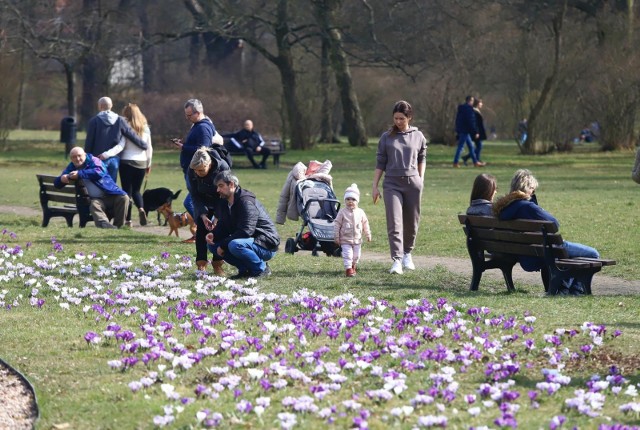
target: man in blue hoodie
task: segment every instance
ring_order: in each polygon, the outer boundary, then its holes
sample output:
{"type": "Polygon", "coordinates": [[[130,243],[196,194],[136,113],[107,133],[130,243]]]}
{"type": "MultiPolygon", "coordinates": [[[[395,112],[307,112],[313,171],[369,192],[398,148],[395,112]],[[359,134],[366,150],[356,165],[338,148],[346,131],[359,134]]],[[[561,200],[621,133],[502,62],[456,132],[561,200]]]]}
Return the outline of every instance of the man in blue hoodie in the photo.
{"type": "Polygon", "coordinates": [[[119,188],[107,173],[101,160],[91,154],[87,154],[81,147],[74,147],[70,152],[71,163],[64,169],[61,175],[54,180],[54,186],[60,188],[77,180],[81,180],[91,200],[90,209],[96,227],[107,229],[116,229],[124,224],[129,204],[129,197],[123,190],[119,188]],[[114,224],[109,223],[110,215],[114,220],[114,224]]]}
{"type": "Polygon", "coordinates": [[[108,97],[103,97],[98,100],[98,108],[100,112],[90,120],[88,124],[84,149],[86,153],[94,154],[103,161],[106,169],[113,182],[117,182],[117,175],[119,167],[119,156],[107,157],[101,157],[102,154],[117,145],[124,136],[130,140],[136,145],[145,150],[147,149],[147,144],[129,125],[126,119],[111,111],[113,105],[112,100],[108,97]]]}
{"type": "MultiPolygon", "coordinates": [[[[191,124],[189,132],[184,140],[177,138],[171,140],[180,150],[180,163],[189,192],[184,200],[183,205],[190,215],[195,219],[194,209],[192,197],[189,188],[188,170],[193,157],[197,150],[201,147],[211,147],[216,130],[214,125],[210,118],[204,114],[202,102],[198,99],[189,99],[184,105],[184,110],[185,116],[191,124]]],[[[185,241],[186,242],[195,242],[195,236],[185,241]]]]}

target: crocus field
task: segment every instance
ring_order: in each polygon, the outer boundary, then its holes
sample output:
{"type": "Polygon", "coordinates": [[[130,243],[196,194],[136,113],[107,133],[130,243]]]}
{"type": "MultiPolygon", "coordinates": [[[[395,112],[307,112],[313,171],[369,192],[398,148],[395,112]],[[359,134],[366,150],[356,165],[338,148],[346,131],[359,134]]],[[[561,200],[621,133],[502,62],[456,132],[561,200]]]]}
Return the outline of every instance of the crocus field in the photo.
{"type": "Polygon", "coordinates": [[[88,321],[81,347],[110,357],[101,364],[107,374],[126,378],[130,397],[149,411],[146,422],[132,423],[132,428],[363,428],[447,428],[460,429],[537,428],[560,429],[582,428],[623,429],[640,428],[640,382],[636,362],[618,361],[610,351],[624,341],[625,333],[615,328],[587,321],[576,327],[561,327],[547,333],[537,328],[539,322],[534,312],[507,314],[446,299],[414,299],[395,304],[372,296],[363,301],[348,293],[330,297],[305,289],[289,294],[272,294],[252,279],[240,283],[200,272],[194,277],[194,262],[189,258],[164,252],[135,262],[131,256],[76,253],[52,236],[46,257],[32,258],[34,245],[21,243],[17,235],[5,229],[0,240],[0,317],[29,306],[40,313],[63,309],[63,319],[88,321]]]}

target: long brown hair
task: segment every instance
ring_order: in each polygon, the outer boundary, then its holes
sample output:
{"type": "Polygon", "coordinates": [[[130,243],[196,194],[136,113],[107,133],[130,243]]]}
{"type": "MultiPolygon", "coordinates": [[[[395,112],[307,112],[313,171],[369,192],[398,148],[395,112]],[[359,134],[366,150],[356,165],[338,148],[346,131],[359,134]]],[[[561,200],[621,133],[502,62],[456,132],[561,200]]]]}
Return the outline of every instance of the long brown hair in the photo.
{"type": "Polygon", "coordinates": [[[122,114],[127,120],[135,132],[140,136],[142,136],[147,125],[147,119],[141,111],[137,104],[132,103],[128,103],[123,109],[122,114]]]}
{"type": "MultiPolygon", "coordinates": [[[[393,109],[392,115],[399,112],[403,114],[407,117],[410,122],[413,117],[413,112],[412,107],[407,101],[401,100],[396,102],[393,109]]],[[[389,133],[393,135],[400,131],[394,123],[389,130],[389,133]]]]}
{"type": "Polygon", "coordinates": [[[483,173],[477,176],[474,181],[472,189],[470,199],[470,203],[474,200],[482,199],[486,200],[491,201],[494,195],[497,190],[497,181],[495,176],[488,174],[483,173]]]}

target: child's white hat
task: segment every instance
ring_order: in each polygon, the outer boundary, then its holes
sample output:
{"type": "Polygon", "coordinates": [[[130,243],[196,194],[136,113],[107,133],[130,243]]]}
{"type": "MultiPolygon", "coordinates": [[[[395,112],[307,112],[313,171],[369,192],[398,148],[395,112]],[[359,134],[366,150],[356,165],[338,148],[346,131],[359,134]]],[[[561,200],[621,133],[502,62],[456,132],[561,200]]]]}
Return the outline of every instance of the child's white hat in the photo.
{"type": "Polygon", "coordinates": [[[351,198],[355,199],[356,202],[359,202],[360,194],[357,184],[353,183],[346,190],[344,195],[344,199],[351,198]]]}

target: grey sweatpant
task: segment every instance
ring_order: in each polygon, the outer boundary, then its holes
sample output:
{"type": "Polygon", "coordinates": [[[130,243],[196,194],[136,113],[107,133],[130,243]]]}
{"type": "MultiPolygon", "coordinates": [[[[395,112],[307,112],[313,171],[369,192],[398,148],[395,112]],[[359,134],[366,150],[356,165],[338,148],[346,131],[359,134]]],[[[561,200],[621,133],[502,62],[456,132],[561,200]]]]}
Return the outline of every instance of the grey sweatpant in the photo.
{"type": "Polygon", "coordinates": [[[385,208],[389,245],[392,259],[402,258],[404,253],[410,253],[414,248],[420,220],[421,200],[423,181],[419,175],[394,177],[385,175],[383,183],[383,196],[385,208]]]}
{"type": "Polygon", "coordinates": [[[124,224],[129,205],[129,197],[126,195],[105,195],[100,198],[91,198],[90,212],[97,227],[102,222],[109,223],[110,217],[114,220],[113,225],[120,227],[124,224]]]}

